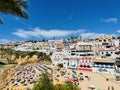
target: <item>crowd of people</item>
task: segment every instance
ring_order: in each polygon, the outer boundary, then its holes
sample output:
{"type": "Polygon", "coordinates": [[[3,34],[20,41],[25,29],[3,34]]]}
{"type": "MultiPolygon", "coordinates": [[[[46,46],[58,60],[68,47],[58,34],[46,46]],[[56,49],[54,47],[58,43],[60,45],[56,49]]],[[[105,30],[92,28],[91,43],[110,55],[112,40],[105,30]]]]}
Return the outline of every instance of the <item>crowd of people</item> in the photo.
{"type": "Polygon", "coordinates": [[[83,74],[84,73],[80,72],[79,73],[74,70],[70,70],[63,68],[58,68],[60,69],[55,68],[54,71],[53,75],[53,79],[56,85],[57,84],[62,84],[66,83],[71,82],[77,85],[80,85],[78,84],[86,79],[89,81],[90,79],[91,81],[91,77],[83,74]],[[59,83],[59,82],[63,82],[64,83],[59,83]]]}
{"type": "MultiPolygon", "coordinates": [[[[32,89],[34,84],[39,80],[43,73],[49,72],[48,73],[48,75],[53,78],[53,83],[56,85],[61,85],[65,83],[71,82],[77,85],[78,85],[79,88],[81,88],[81,90],[83,90],[82,87],[83,89],[82,83],[87,82],[93,82],[93,81],[95,78],[91,75],[92,73],[91,74],[87,74],[84,72],[76,70],[68,69],[63,68],[65,67],[60,68],[55,66],[43,64],[37,63],[38,64],[33,64],[23,65],[16,67],[14,71],[11,74],[11,80],[8,86],[10,87],[8,88],[12,88],[7,90],[25,90],[29,89],[30,90],[32,89]],[[13,89],[14,88],[16,89],[13,89]]],[[[96,90],[95,87],[95,85],[87,84],[86,84],[87,85],[86,87],[91,90],[92,88],[92,90],[96,90]]],[[[108,88],[106,89],[100,89],[103,90],[114,90],[116,89],[112,86],[108,86],[108,88]]]]}
{"type": "Polygon", "coordinates": [[[36,83],[36,82],[39,78],[37,74],[36,73],[36,72],[33,67],[32,65],[22,65],[24,66],[20,66],[16,68],[15,69],[15,73],[14,71],[11,75],[11,81],[9,85],[12,87],[10,88],[14,87],[27,86],[29,84],[31,84],[36,83]]]}

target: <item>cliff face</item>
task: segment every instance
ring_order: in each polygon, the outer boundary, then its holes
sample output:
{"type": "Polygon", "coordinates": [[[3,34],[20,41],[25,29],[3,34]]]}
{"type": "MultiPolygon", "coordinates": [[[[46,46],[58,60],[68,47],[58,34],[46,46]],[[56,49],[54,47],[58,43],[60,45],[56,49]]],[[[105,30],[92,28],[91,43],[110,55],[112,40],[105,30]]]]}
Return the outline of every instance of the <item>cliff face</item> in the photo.
{"type": "Polygon", "coordinates": [[[38,59],[37,55],[33,55],[32,57],[27,56],[23,58],[20,56],[17,60],[17,61],[19,65],[29,63],[34,63],[38,61],[38,59]]]}
{"type": "Polygon", "coordinates": [[[45,53],[33,51],[34,52],[22,51],[16,51],[9,49],[1,49],[0,47],[0,62],[3,62],[7,64],[20,64],[33,63],[38,61],[47,60],[45,61],[50,61],[50,56],[45,54],[45,53]]]}
{"type": "Polygon", "coordinates": [[[37,55],[34,55],[34,54],[30,56],[29,57],[28,52],[16,51],[9,49],[10,50],[6,49],[0,49],[0,62],[7,64],[17,64],[30,63],[36,62],[38,60],[37,55]]]}
{"type": "Polygon", "coordinates": [[[14,53],[11,51],[13,50],[5,49],[0,48],[0,61],[3,62],[9,63],[15,61],[16,57],[14,53]]]}
{"type": "Polygon", "coordinates": [[[16,61],[16,57],[13,53],[13,55],[3,54],[5,55],[0,55],[0,62],[7,63],[5,64],[14,63],[18,63],[16,61]]]}
{"type": "Polygon", "coordinates": [[[14,55],[5,55],[4,57],[0,55],[0,61],[7,64],[14,64],[15,63],[20,65],[21,64],[29,63],[33,63],[38,61],[38,59],[37,55],[33,55],[32,57],[27,56],[23,57],[19,56],[19,58],[15,58],[17,57],[14,55]]]}

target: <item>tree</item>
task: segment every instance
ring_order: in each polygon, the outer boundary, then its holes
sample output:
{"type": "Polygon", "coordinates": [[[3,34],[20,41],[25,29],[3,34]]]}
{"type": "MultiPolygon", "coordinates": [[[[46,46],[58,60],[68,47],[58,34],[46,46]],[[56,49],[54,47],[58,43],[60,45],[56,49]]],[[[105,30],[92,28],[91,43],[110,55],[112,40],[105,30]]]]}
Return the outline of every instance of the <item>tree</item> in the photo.
{"type": "Polygon", "coordinates": [[[70,83],[66,83],[61,86],[59,86],[57,90],[80,90],[77,85],[72,84],[74,83],[68,82],[70,83]]]}
{"type": "MultiPolygon", "coordinates": [[[[21,17],[27,19],[28,19],[28,15],[25,11],[25,10],[28,6],[28,4],[26,0],[0,0],[0,13],[7,14],[9,14],[21,17]]],[[[0,17],[0,24],[3,24],[3,21],[0,17]]]]}
{"type": "Polygon", "coordinates": [[[53,85],[52,79],[48,76],[48,73],[44,73],[46,74],[42,74],[42,76],[37,84],[36,83],[33,89],[34,90],[81,90],[76,86],[78,85],[74,85],[73,83],[66,83],[62,85],[58,86],[59,85],[55,86],[57,85],[53,85]]]}
{"type": "Polygon", "coordinates": [[[43,74],[42,75],[42,76],[37,84],[36,83],[33,89],[34,90],[55,90],[55,87],[52,82],[52,79],[49,78],[47,73],[43,74]]]}
{"type": "Polygon", "coordinates": [[[37,54],[39,52],[35,51],[31,51],[33,52],[28,52],[28,55],[31,59],[32,56],[37,54]]]}

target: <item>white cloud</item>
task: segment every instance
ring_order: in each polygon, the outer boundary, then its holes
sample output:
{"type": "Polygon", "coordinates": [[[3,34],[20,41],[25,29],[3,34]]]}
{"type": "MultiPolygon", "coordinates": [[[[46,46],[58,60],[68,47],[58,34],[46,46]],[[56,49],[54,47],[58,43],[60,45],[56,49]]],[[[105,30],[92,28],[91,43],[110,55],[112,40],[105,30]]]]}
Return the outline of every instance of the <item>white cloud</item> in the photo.
{"type": "Polygon", "coordinates": [[[87,38],[92,39],[99,38],[101,36],[117,36],[115,34],[111,34],[99,33],[81,33],[80,36],[84,39],[89,39],[87,38]]]}
{"type": "MultiPolygon", "coordinates": [[[[19,29],[15,32],[13,32],[13,34],[19,37],[24,38],[35,37],[39,38],[43,37],[47,38],[58,37],[63,37],[75,35],[73,36],[77,35],[75,36],[80,36],[84,39],[88,39],[86,38],[92,39],[97,38],[101,36],[117,36],[115,34],[111,34],[99,33],[86,32],[86,30],[85,29],[71,30],[57,30],[59,29],[54,30],[56,29],[46,30],[38,28],[34,28],[30,30],[19,29]]],[[[118,31],[119,33],[119,30],[118,31]]]]}
{"type": "Polygon", "coordinates": [[[17,30],[19,31],[12,33],[18,36],[19,37],[25,38],[30,37],[25,33],[27,32],[22,29],[17,30]]]}
{"type": "Polygon", "coordinates": [[[113,23],[117,23],[118,19],[116,18],[111,18],[103,19],[102,17],[101,21],[104,22],[108,23],[112,22],[113,23]]]}
{"type": "Polygon", "coordinates": [[[79,30],[75,30],[73,33],[73,34],[77,34],[82,33],[86,31],[85,29],[77,29],[79,30]]]}
{"type": "Polygon", "coordinates": [[[18,17],[13,17],[17,22],[23,25],[25,25],[29,27],[31,27],[31,25],[30,25],[18,17]]]}
{"type": "Polygon", "coordinates": [[[54,30],[56,29],[50,30],[46,30],[38,28],[34,28],[31,30],[18,29],[15,33],[14,31],[13,34],[19,36],[17,37],[26,38],[33,36],[36,37],[42,37],[40,36],[48,38],[57,37],[62,37],[72,34],[78,34],[79,32],[79,34],[85,31],[85,29],[71,30],[56,30],[58,29],[54,30]]]}
{"type": "Polygon", "coordinates": [[[118,33],[120,33],[120,30],[117,30],[118,33]]]}

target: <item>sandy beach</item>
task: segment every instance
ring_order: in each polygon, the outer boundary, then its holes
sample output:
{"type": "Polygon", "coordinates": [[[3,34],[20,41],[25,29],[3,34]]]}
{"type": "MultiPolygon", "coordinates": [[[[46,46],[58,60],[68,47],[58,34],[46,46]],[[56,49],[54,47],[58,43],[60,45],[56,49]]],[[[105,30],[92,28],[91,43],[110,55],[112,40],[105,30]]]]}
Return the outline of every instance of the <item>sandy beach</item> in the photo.
{"type": "MultiPolygon", "coordinates": [[[[77,76],[80,74],[78,73],[83,73],[83,75],[82,75],[84,79],[85,80],[80,81],[79,79],[79,85],[77,86],[81,88],[81,90],[92,90],[87,87],[91,87],[89,86],[93,85],[95,86],[95,89],[93,90],[108,90],[108,87],[110,87],[110,89],[111,90],[113,89],[111,89],[111,87],[115,88],[113,90],[118,90],[120,90],[120,81],[115,81],[115,75],[113,75],[101,73],[88,72],[86,71],[75,70],[77,76]],[[88,78],[85,78],[85,76],[88,76],[89,77],[89,81],[88,78]],[[106,80],[107,78],[108,80],[109,81],[106,80]]],[[[64,82],[64,76],[62,76],[58,73],[60,72],[57,73],[57,71],[54,72],[55,75],[54,76],[59,74],[61,76],[59,78],[58,76],[58,80],[60,81],[54,80],[55,85],[56,84],[59,82],[64,82]]],[[[67,72],[71,75],[66,75],[70,78],[72,78],[72,70],[68,70],[67,68],[67,72]]]]}
{"type": "MultiPolygon", "coordinates": [[[[89,86],[93,85],[95,86],[95,89],[93,90],[108,90],[108,87],[110,87],[110,90],[112,90],[111,88],[111,87],[115,88],[113,90],[120,90],[120,81],[115,81],[115,75],[111,74],[110,76],[110,74],[98,73],[83,71],[79,70],[74,70],[75,73],[76,71],[76,75],[79,80],[79,84],[78,87],[82,89],[80,90],[92,90],[87,87],[91,87],[89,86]],[[80,80],[80,77],[82,76],[84,80],[80,80]],[[79,76],[80,73],[81,73],[83,74],[79,76]],[[86,77],[86,76],[90,78],[89,79],[87,78],[86,77]],[[107,78],[108,80],[108,81],[106,80],[107,78]]],[[[60,84],[64,84],[65,82],[65,77],[72,78],[73,72],[73,70],[69,69],[60,69],[64,71],[65,71],[65,75],[61,75],[61,74],[60,70],[57,70],[57,67],[51,65],[47,65],[53,69],[53,73],[52,78],[53,76],[53,82],[55,85],[59,83],[60,84]]],[[[21,90],[27,90],[24,88],[30,87],[28,88],[32,88],[34,84],[29,84],[29,83],[25,86],[21,84],[22,85],[13,86],[12,82],[11,84],[10,82],[8,86],[7,84],[7,87],[4,89],[2,90],[6,90],[9,86],[9,89],[14,88],[17,90],[19,90],[21,87],[21,90]]],[[[36,72],[34,79],[35,78],[40,78],[37,76],[40,76],[38,75],[42,73],[33,65],[33,70],[37,71],[36,72]]],[[[50,73],[52,72],[48,69],[47,71],[50,73]]]]}
{"type": "MultiPolygon", "coordinates": [[[[83,74],[88,76],[91,77],[91,80],[88,81],[87,79],[83,79],[85,80],[81,82],[80,83],[79,87],[81,87],[81,90],[88,90],[88,86],[93,85],[94,85],[96,89],[94,90],[97,90],[99,88],[102,90],[108,90],[108,86],[111,86],[109,87],[113,86],[114,88],[114,90],[120,90],[120,82],[115,81],[115,76],[113,75],[104,74],[100,73],[87,72],[83,72],[83,74]],[[106,81],[106,79],[107,78],[110,80],[106,81]]],[[[77,72],[79,72],[78,70],[77,72]]]]}

